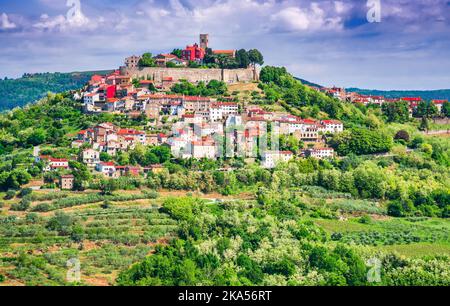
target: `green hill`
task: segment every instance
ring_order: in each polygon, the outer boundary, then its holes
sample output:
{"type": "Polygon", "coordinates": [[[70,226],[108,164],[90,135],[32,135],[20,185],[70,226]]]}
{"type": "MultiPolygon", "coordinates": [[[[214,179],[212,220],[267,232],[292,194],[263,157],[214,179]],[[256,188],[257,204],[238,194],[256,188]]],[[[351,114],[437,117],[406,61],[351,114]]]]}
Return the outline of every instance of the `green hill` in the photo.
{"type": "Polygon", "coordinates": [[[109,71],[89,71],[87,72],[58,73],[48,73],[24,74],[21,78],[0,80],[0,111],[11,109],[15,107],[19,107],[38,100],[45,96],[49,92],[62,92],[70,90],[78,89],[84,85],[90,78],[94,74],[103,74],[109,71]]]}

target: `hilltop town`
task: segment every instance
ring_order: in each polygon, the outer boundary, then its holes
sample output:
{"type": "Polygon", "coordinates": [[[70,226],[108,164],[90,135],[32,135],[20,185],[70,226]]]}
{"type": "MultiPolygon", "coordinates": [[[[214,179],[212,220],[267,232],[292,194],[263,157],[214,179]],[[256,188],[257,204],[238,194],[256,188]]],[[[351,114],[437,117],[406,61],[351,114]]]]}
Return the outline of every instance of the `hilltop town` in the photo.
{"type": "MultiPolygon", "coordinates": [[[[175,159],[215,160],[222,158],[240,158],[250,163],[258,162],[265,169],[273,169],[281,162],[287,162],[297,158],[334,159],[337,153],[328,143],[333,136],[345,130],[344,123],[334,119],[302,118],[284,110],[268,111],[262,106],[229,94],[226,87],[245,83],[254,89],[253,94],[258,95],[256,83],[259,79],[260,70],[256,62],[263,63],[263,58],[259,51],[212,50],[209,46],[209,35],[201,34],[200,43],[174,50],[171,54],[160,54],[150,58],[148,54],[126,58],[123,66],[107,75],[94,75],[82,91],[75,93],[74,98],[81,101],[84,114],[90,115],[108,114],[124,116],[133,119],[143,118],[149,122],[139,129],[121,127],[106,121],[78,132],[70,147],[80,150],[79,159],[95,174],[100,174],[107,178],[117,178],[123,176],[139,176],[164,169],[162,164],[143,165],[120,165],[114,162],[118,155],[132,151],[139,147],[165,147],[175,159]],[[250,72],[247,78],[224,79],[224,75],[234,75],[236,70],[250,72]],[[278,145],[280,138],[295,143],[294,150],[278,145]],[[275,137],[272,146],[268,146],[268,137],[275,137]],[[250,60],[252,52],[258,54],[255,59],[250,60]],[[199,91],[199,95],[188,94],[199,91]]],[[[423,100],[416,97],[407,97],[400,99],[388,99],[381,96],[365,96],[354,93],[348,93],[342,88],[328,88],[307,86],[311,89],[343,103],[387,108],[401,104],[406,108],[409,117],[414,116],[423,100]]],[[[56,158],[40,155],[37,147],[34,154],[36,162],[44,164],[44,171],[69,170],[69,158],[56,158]]],[[[60,187],[72,190],[74,178],[70,174],[61,176],[60,187]]],[[[441,113],[443,105],[449,102],[435,99],[431,104],[437,113],[441,113]]]]}
{"type": "MultiPolygon", "coordinates": [[[[133,118],[144,117],[151,121],[151,130],[157,130],[169,126],[169,130],[164,133],[153,133],[146,131],[120,127],[108,122],[102,123],[79,132],[77,137],[72,143],[72,148],[81,149],[79,159],[95,173],[101,174],[108,178],[116,178],[122,176],[137,176],[161,169],[162,165],[152,165],[148,167],[120,166],[111,161],[105,161],[105,155],[109,160],[124,152],[136,149],[137,146],[167,146],[174,158],[187,159],[215,159],[225,157],[241,157],[252,162],[259,159],[263,168],[274,168],[278,162],[287,162],[295,157],[332,158],[335,154],[334,150],[326,146],[326,135],[342,132],[344,128],[343,123],[337,120],[326,120],[304,119],[285,112],[269,112],[258,106],[235,101],[229,96],[225,96],[227,85],[239,83],[251,83],[258,80],[259,75],[256,66],[248,62],[246,68],[256,75],[246,80],[223,82],[222,77],[214,78],[214,73],[209,75],[206,82],[202,79],[188,82],[194,70],[204,70],[204,75],[217,68],[198,68],[184,69],[172,67],[168,62],[184,67],[194,64],[203,65],[208,47],[208,35],[200,35],[200,45],[187,46],[180,58],[172,54],[160,54],[153,58],[156,66],[165,68],[164,75],[158,82],[154,78],[135,78],[132,74],[139,70],[152,69],[142,67],[142,57],[133,56],[126,59],[124,66],[108,75],[94,75],[82,92],[75,93],[75,98],[81,100],[85,114],[120,114],[133,118]],[[298,141],[306,143],[304,151],[294,152],[266,148],[260,152],[259,141],[267,132],[268,126],[275,124],[279,135],[292,136],[298,141]],[[204,84],[211,89],[213,96],[195,96],[171,93],[172,88],[177,84],[190,84],[197,86],[204,84]],[[171,75],[178,75],[177,79],[171,75]]],[[[44,163],[44,171],[70,170],[69,159],[40,155],[38,149],[34,151],[36,163],[44,163]]],[[[227,57],[231,61],[235,60],[238,52],[231,50],[213,50],[212,54],[227,57]]],[[[73,189],[73,175],[62,175],[60,185],[65,189],[73,189]]]]}

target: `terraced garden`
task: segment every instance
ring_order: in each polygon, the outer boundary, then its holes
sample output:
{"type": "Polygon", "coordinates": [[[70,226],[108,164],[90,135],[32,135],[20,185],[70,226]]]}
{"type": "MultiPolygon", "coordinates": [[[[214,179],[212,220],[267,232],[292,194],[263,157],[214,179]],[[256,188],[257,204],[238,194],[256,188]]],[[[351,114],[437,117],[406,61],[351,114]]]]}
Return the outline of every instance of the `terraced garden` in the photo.
{"type": "Polygon", "coordinates": [[[166,244],[174,235],[177,229],[177,222],[159,211],[160,200],[155,198],[155,194],[142,193],[129,195],[101,196],[97,194],[80,195],[65,193],[46,194],[41,192],[33,194],[31,207],[28,211],[12,213],[8,210],[13,200],[4,205],[0,219],[0,274],[7,276],[3,285],[68,285],[67,278],[68,260],[78,260],[81,264],[81,285],[110,285],[114,284],[117,273],[151,254],[157,244],[166,244]],[[43,212],[33,212],[33,208],[45,203],[50,203],[54,209],[43,212]],[[76,203],[79,205],[54,205],[57,203],[76,203]]]}
{"type": "Polygon", "coordinates": [[[366,218],[351,218],[345,221],[320,219],[313,221],[319,226],[326,230],[334,241],[352,245],[365,246],[369,247],[370,249],[396,252],[407,257],[419,257],[429,255],[450,255],[450,223],[448,220],[431,218],[401,219],[370,220],[366,218]]]}

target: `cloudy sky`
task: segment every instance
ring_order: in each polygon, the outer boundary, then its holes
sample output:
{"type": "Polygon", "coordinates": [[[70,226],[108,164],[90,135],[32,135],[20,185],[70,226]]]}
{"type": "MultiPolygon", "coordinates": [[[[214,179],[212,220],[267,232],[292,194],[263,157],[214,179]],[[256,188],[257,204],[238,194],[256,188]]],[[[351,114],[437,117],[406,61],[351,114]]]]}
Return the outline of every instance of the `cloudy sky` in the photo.
{"type": "Polygon", "coordinates": [[[121,65],[125,56],[150,51],[155,54],[198,41],[198,33],[209,33],[211,46],[217,49],[259,48],[263,53],[267,64],[287,67],[296,76],[325,85],[385,89],[433,89],[450,88],[450,0],[319,0],[315,1],[291,0],[134,0],[123,1],[102,0],[0,0],[0,77],[17,77],[26,72],[61,72],[115,68],[121,65]],[[381,3],[380,22],[369,22],[367,16],[378,17],[376,1],[381,3]],[[76,10],[79,1],[81,10],[76,10]]]}

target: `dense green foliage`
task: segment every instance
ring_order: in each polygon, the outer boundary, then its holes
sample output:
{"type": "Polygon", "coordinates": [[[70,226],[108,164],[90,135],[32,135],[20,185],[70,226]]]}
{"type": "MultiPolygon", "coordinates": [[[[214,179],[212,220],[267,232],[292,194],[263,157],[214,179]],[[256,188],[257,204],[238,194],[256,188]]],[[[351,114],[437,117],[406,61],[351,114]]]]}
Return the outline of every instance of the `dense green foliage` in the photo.
{"type": "Polygon", "coordinates": [[[153,57],[152,53],[144,53],[139,61],[138,65],[141,67],[156,67],[156,62],[154,58],[153,57]]]}
{"type": "Polygon", "coordinates": [[[206,52],[204,60],[204,64],[208,67],[215,68],[216,65],[223,69],[230,69],[247,68],[251,65],[255,66],[264,64],[264,58],[262,54],[258,49],[254,49],[247,51],[244,49],[237,50],[234,58],[230,56],[222,54],[214,54],[212,49],[208,48],[206,52]]]}
{"type": "MultiPolygon", "coordinates": [[[[313,223],[303,220],[301,212],[297,203],[286,204],[285,211],[279,212],[275,205],[268,202],[263,202],[255,206],[242,203],[224,203],[218,207],[209,205],[195,198],[167,199],[162,209],[180,222],[178,238],[169,245],[156,248],[156,253],[118,276],[118,285],[152,286],[156,285],[183,286],[207,285],[226,286],[249,285],[346,285],[354,286],[369,285],[367,275],[369,268],[366,264],[369,254],[358,251],[354,248],[340,244],[334,245],[330,243],[330,237],[313,223]]],[[[442,285],[449,284],[447,258],[436,258],[418,261],[401,259],[394,255],[377,254],[382,263],[380,284],[394,285],[437,284],[442,285]],[[431,273],[414,274],[415,267],[428,267],[432,265],[436,269],[431,273]]]]}
{"type": "Polygon", "coordinates": [[[438,109],[435,105],[435,104],[430,101],[421,101],[413,113],[414,117],[424,117],[431,118],[436,116],[440,114],[439,113],[438,109]]]}
{"type": "Polygon", "coordinates": [[[213,210],[204,203],[194,198],[168,199],[164,204],[164,210],[180,222],[179,239],[172,242],[170,246],[157,248],[155,254],[118,277],[119,284],[126,285],[288,285],[339,285],[361,285],[365,283],[366,268],[362,259],[352,250],[341,245],[331,249],[322,244],[327,240],[325,234],[311,224],[292,220],[281,220],[271,214],[263,207],[242,209],[243,203],[227,204],[213,210]]]}
{"type": "Polygon", "coordinates": [[[183,57],[182,56],[182,50],[180,49],[175,49],[170,53],[173,55],[177,56],[179,58],[183,57]]]}
{"type": "Polygon", "coordinates": [[[403,123],[409,121],[409,107],[407,102],[406,102],[400,101],[402,102],[388,103],[383,104],[382,108],[383,112],[387,119],[387,122],[398,122],[403,123]]]}
{"type": "Polygon", "coordinates": [[[360,155],[367,154],[382,153],[389,152],[393,145],[392,137],[379,130],[370,130],[358,128],[353,128],[355,129],[345,131],[342,133],[337,135],[330,140],[330,145],[335,148],[338,153],[343,156],[352,153],[360,155]]]}

